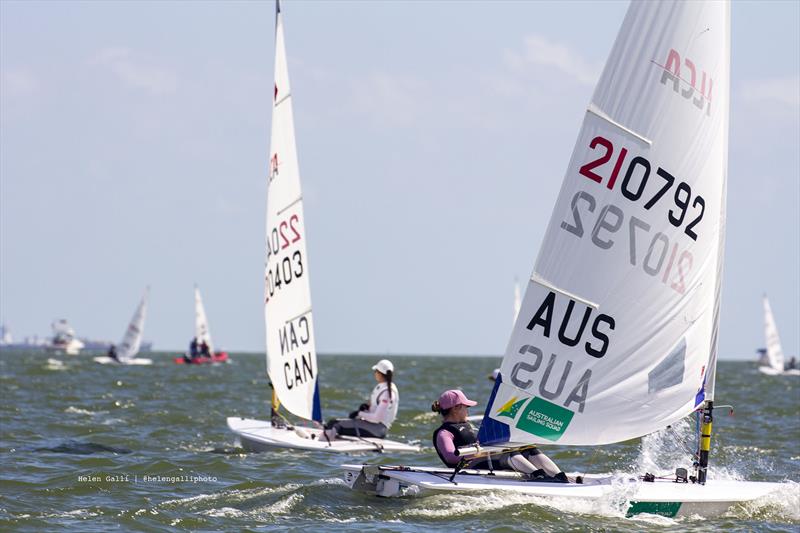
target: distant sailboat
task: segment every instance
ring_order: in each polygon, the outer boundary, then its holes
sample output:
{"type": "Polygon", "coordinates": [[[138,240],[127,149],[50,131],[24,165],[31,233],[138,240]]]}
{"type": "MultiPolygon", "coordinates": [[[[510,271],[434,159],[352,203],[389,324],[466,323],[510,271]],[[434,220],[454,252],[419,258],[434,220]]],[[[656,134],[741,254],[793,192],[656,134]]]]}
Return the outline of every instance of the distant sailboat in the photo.
{"type": "Polygon", "coordinates": [[[319,370],[315,342],[309,280],[309,264],[306,246],[305,220],[293,122],[292,103],[280,3],[276,1],[276,47],[270,161],[270,171],[267,184],[266,261],[264,307],[266,329],[267,371],[273,389],[272,422],[233,417],[227,419],[228,428],[236,434],[243,447],[254,452],[272,448],[289,448],[332,452],[397,451],[418,451],[417,447],[385,439],[341,436],[330,442],[323,437],[321,427],[295,428],[287,424],[278,424],[280,404],[288,411],[304,420],[320,423],[322,419],[319,386],[319,370]]]}
{"type": "Polygon", "coordinates": [[[800,369],[796,368],[786,368],[784,359],[784,356],[776,324],[768,298],[764,294],[763,299],[764,325],[766,346],[765,352],[760,361],[759,371],[765,374],[772,375],[800,375],[800,369]]]}
{"type": "Polygon", "coordinates": [[[344,465],[346,482],[354,489],[382,496],[463,492],[509,491],[538,497],[595,501],[620,497],[627,514],[697,515],[711,516],[723,513],[735,503],[755,500],[781,488],[782,484],[716,479],[708,470],[717,364],[717,348],[725,229],[730,66],[730,3],[715,1],[669,2],[633,1],[630,6],[588,109],[501,365],[501,372],[487,403],[476,445],[457,449],[467,460],[543,444],[595,446],[625,441],[656,432],[694,413],[700,412],[699,450],[686,456],[686,466],[667,478],[666,473],[629,475],[587,474],[567,485],[521,480],[517,473],[384,465],[344,465]]]}
{"type": "Polygon", "coordinates": [[[151,365],[153,361],[147,358],[137,358],[136,356],[140,350],[148,301],[149,292],[149,288],[146,288],[141,300],[126,330],[122,340],[116,350],[116,358],[109,355],[94,357],[94,361],[103,364],[134,365],[151,365]]]}
{"type": "Polygon", "coordinates": [[[208,350],[208,354],[190,353],[173,359],[176,364],[202,364],[227,362],[229,359],[227,352],[215,352],[207,317],[199,289],[196,285],[194,289],[195,305],[195,332],[194,343],[196,347],[200,347],[204,343],[208,350]]]}

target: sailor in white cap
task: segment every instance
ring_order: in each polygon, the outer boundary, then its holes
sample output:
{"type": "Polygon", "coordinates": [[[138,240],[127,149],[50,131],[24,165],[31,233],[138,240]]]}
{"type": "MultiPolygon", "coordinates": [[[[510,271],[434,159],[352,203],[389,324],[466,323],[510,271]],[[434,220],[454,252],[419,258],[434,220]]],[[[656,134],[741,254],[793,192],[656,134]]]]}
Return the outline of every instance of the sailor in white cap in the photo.
{"type": "Polygon", "coordinates": [[[338,435],[381,438],[385,438],[391,425],[396,418],[399,405],[399,394],[396,385],[392,382],[394,370],[392,362],[383,358],[372,367],[377,384],[372,391],[369,402],[363,404],[346,419],[331,419],[325,425],[325,436],[331,441],[338,435]]]}

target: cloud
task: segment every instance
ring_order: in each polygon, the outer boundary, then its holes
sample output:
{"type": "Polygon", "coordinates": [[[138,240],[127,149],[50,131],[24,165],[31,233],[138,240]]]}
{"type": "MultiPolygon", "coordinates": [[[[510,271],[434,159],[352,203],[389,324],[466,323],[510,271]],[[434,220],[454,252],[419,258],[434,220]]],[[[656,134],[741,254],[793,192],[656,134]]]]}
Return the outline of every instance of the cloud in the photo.
{"type": "Polygon", "coordinates": [[[40,85],[39,81],[32,73],[25,69],[10,69],[2,72],[2,76],[0,78],[3,92],[12,95],[22,95],[35,93],[39,89],[40,85]]]}
{"type": "Polygon", "coordinates": [[[800,76],[747,81],[742,84],[742,96],[745,101],[752,102],[762,102],[783,105],[795,110],[800,109],[800,76]]]}
{"type": "Polygon", "coordinates": [[[354,100],[358,103],[361,111],[371,116],[374,120],[400,126],[412,125],[420,114],[420,106],[426,102],[426,96],[430,91],[423,80],[407,76],[399,76],[382,73],[376,73],[360,79],[356,83],[353,93],[354,100]]]}
{"type": "Polygon", "coordinates": [[[166,68],[145,64],[144,60],[134,57],[134,53],[130,49],[113,47],[102,50],[91,59],[90,64],[97,65],[107,68],[113,73],[124,83],[134,88],[141,89],[155,95],[172,94],[177,90],[178,78],[174,72],[166,68]]]}
{"type": "Polygon", "coordinates": [[[603,65],[590,63],[574,52],[566,45],[551,41],[545,37],[537,34],[525,36],[522,52],[507,52],[505,58],[510,67],[517,72],[529,69],[531,65],[556,69],[582,84],[589,85],[594,85],[598,79],[603,65]]]}

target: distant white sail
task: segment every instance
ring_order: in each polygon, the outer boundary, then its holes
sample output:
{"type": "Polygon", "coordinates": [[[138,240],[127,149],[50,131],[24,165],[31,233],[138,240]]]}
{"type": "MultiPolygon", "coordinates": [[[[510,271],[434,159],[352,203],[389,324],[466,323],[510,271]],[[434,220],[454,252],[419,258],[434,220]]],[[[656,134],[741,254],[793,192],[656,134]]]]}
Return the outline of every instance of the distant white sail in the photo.
{"type": "Polygon", "coordinates": [[[768,298],[764,295],[763,300],[764,318],[764,322],[767,358],[769,366],[778,371],[784,372],[784,356],[777,328],[768,298]]]}
{"type": "Polygon", "coordinates": [[[197,340],[198,346],[204,341],[205,341],[209,349],[209,354],[213,355],[215,353],[207,318],[200,293],[199,288],[195,285],[195,336],[197,340]]]}
{"type": "Polygon", "coordinates": [[[149,287],[145,289],[141,300],[129,324],[117,350],[117,355],[120,361],[128,360],[133,358],[138,354],[141,344],[146,313],[147,304],[149,293],[149,287]]]}
{"type": "Polygon", "coordinates": [[[728,138],[730,39],[730,5],[726,2],[632,2],[586,114],[501,367],[502,382],[495,385],[479,439],[485,443],[505,442],[592,445],[622,441],[660,430],[690,413],[713,394],[724,239],[728,138]]]}
{"type": "Polygon", "coordinates": [[[318,371],[311,303],[304,213],[294,130],[291,93],[284,41],[282,16],[278,5],[276,16],[276,46],[271,143],[268,183],[266,226],[265,314],[268,374],[278,398],[286,409],[298,416],[306,419],[321,420],[317,376],[318,371]]]}
{"type": "Polygon", "coordinates": [[[517,323],[516,322],[521,306],[521,294],[519,282],[515,279],[514,290],[513,313],[513,323],[517,323]]]}

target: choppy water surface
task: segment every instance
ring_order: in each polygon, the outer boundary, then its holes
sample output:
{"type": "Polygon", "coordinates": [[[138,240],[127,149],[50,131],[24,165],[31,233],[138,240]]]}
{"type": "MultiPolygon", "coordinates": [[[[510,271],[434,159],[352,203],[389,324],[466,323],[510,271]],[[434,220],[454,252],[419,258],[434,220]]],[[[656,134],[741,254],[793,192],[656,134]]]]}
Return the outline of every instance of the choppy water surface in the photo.
{"type": "MultiPolygon", "coordinates": [[[[102,532],[121,525],[124,529],[260,530],[294,529],[416,531],[422,529],[516,531],[629,531],[658,530],[677,525],[691,531],[734,529],[757,531],[797,531],[800,527],[800,484],[788,483],[784,491],[768,501],[735,508],[726,517],[710,520],[651,517],[626,519],[620,508],[535,501],[526,496],[490,493],[472,496],[452,495],[404,499],[380,499],[351,492],[340,480],[340,463],[357,461],[439,465],[429,441],[438,419],[428,408],[442,389],[461,386],[469,396],[485,401],[492,386],[485,376],[499,363],[499,358],[433,357],[394,357],[401,400],[399,417],[391,437],[425,445],[425,453],[396,456],[363,455],[352,457],[331,454],[282,451],[258,454],[244,454],[225,427],[226,416],[264,417],[268,411],[268,392],[263,355],[233,354],[233,364],[214,366],[178,366],[165,354],[154,354],[155,366],[116,367],[94,364],[89,356],[61,357],[62,364],[41,353],[0,353],[0,529],[40,531],[58,528],[102,532]]],[[[711,475],[769,481],[800,480],[800,378],[762,376],[751,363],[721,362],[716,403],[733,403],[736,415],[727,417],[721,408],[715,420],[711,475]]],[[[599,448],[547,447],[547,453],[567,471],[636,472],[687,466],[682,445],[693,446],[693,425],[687,422],[674,430],[640,441],[599,448]]],[[[321,356],[323,414],[340,417],[363,401],[373,386],[370,367],[378,357],[321,356]]]]}

